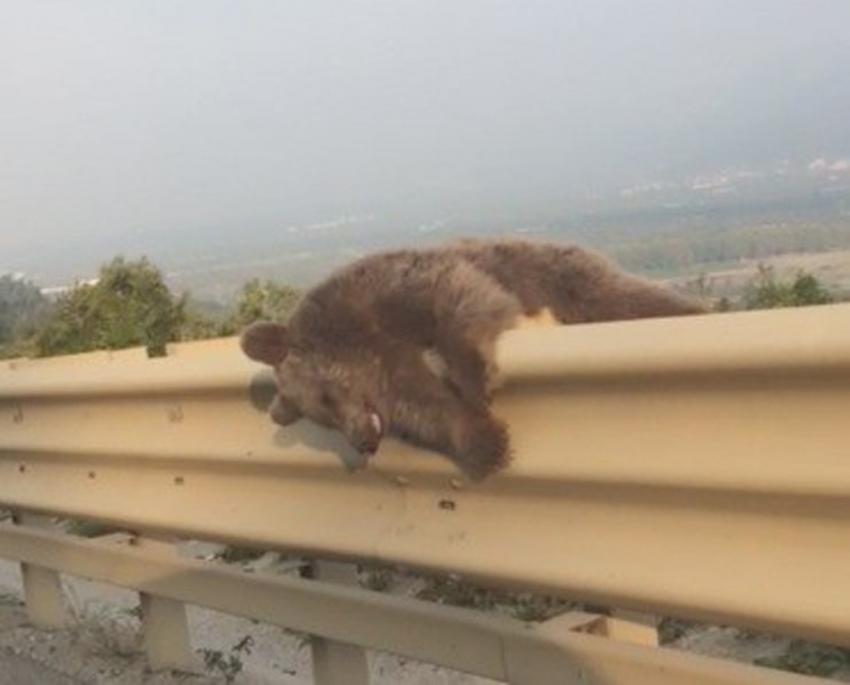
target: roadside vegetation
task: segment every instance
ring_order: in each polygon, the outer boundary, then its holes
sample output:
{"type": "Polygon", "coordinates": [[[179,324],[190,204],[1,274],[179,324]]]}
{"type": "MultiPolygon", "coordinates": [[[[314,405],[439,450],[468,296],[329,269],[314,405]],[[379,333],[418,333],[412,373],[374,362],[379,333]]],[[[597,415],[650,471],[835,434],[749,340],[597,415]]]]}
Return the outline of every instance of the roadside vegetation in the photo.
{"type": "MultiPolygon", "coordinates": [[[[89,282],[79,283],[55,298],[47,298],[35,284],[8,276],[0,276],[0,358],[41,357],[144,346],[152,357],[163,355],[169,343],[235,335],[245,326],[259,319],[285,321],[298,301],[300,292],[289,285],[271,280],[252,279],[244,284],[233,302],[227,307],[194,299],[189,292],[175,294],[169,289],[160,268],[146,259],[132,260],[117,257],[102,266],[96,278],[89,282]]],[[[822,304],[844,299],[846,295],[822,282],[813,274],[800,270],[792,277],[780,277],[771,266],[760,264],[755,274],[733,292],[715,292],[711,275],[702,274],[684,283],[684,288],[713,303],[716,310],[777,308],[822,304]]]]}
{"type": "Polygon", "coordinates": [[[294,288],[271,281],[252,280],[245,283],[232,307],[216,307],[194,300],[189,293],[175,294],[170,291],[160,270],[146,258],[131,261],[118,257],[101,267],[97,277],[90,282],[79,283],[54,299],[46,298],[35,284],[6,276],[0,278],[0,359],[24,356],[41,357],[144,346],[151,356],[162,356],[169,343],[234,335],[246,325],[258,319],[285,320],[300,296],[294,288]]]}

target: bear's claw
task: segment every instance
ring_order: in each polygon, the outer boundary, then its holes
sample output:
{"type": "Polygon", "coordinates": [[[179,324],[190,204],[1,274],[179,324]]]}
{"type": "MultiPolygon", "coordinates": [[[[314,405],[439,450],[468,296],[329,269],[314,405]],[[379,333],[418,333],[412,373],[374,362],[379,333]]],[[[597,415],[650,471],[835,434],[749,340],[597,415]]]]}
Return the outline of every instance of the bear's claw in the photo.
{"type": "Polygon", "coordinates": [[[457,454],[456,462],[467,477],[474,481],[479,481],[508,465],[511,459],[509,434],[506,425],[501,421],[489,415],[484,415],[479,420],[468,426],[464,432],[457,454]]]}

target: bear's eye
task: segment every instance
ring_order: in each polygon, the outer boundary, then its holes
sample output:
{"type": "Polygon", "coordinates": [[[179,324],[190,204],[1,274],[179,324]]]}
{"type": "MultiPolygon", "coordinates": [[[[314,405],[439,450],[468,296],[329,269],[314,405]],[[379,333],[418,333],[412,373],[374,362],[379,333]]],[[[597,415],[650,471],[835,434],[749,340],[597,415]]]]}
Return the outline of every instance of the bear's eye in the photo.
{"type": "Polygon", "coordinates": [[[332,398],[326,391],[321,394],[320,400],[321,404],[326,408],[332,408],[334,403],[332,398]]]}

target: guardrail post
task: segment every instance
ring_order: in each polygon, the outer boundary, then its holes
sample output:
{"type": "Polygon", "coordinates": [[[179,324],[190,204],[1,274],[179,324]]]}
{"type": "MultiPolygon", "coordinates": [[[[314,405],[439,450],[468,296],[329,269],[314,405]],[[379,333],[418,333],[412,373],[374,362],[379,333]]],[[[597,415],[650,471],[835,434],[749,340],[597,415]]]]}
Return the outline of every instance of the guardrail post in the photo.
{"type": "MultiPolygon", "coordinates": [[[[20,566],[26,610],[29,618],[35,625],[46,628],[59,628],[66,624],[68,616],[61,584],[61,576],[57,571],[22,562],[20,566]]],[[[48,528],[52,527],[49,517],[17,512],[12,518],[15,524],[39,528],[48,528]]]]}
{"type": "MultiPolygon", "coordinates": [[[[311,647],[314,685],[369,685],[369,674],[365,651],[361,648],[353,645],[311,635],[311,647]]],[[[352,585],[357,583],[355,565],[333,562],[321,561],[313,563],[306,568],[304,575],[327,582],[352,585]]],[[[327,611],[335,611],[330,606],[327,611]]]]}
{"type": "Polygon", "coordinates": [[[656,614],[650,614],[643,611],[635,611],[631,609],[611,609],[611,617],[617,618],[657,631],[659,618],[656,614]]]}
{"type": "MultiPolygon", "coordinates": [[[[139,592],[142,618],[144,644],[149,668],[154,671],[169,669],[187,672],[195,672],[199,670],[199,664],[192,650],[185,607],[185,603],[145,592],[139,592]]],[[[175,546],[168,541],[146,537],[134,539],[134,545],[158,555],[176,555],[175,546]]]]}

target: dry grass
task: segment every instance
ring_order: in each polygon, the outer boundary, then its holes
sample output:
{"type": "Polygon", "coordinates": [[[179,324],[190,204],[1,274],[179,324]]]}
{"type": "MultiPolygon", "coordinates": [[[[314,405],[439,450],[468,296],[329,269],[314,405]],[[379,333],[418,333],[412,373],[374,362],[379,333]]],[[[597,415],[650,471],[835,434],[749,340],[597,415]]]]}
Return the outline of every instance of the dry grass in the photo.
{"type": "Polygon", "coordinates": [[[140,620],[137,612],[130,610],[119,611],[113,608],[97,604],[88,604],[73,610],[73,633],[76,644],[93,656],[104,657],[116,656],[129,660],[139,657],[143,651],[143,637],[140,620]]]}

